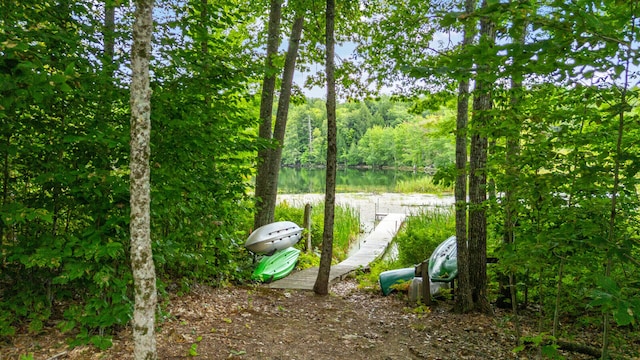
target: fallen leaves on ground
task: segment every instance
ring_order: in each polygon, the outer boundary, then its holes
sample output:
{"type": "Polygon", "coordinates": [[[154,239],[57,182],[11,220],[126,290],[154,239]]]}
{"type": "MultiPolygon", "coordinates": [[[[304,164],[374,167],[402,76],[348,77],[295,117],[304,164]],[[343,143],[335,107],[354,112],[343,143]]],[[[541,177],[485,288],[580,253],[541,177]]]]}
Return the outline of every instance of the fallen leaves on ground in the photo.
{"type": "MultiPolygon", "coordinates": [[[[386,360],[415,359],[528,359],[526,352],[515,354],[515,330],[506,313],[493,316],[474,314],[463,315],[451,313],[449,302],[443,301],[430,308],[409,304],[403,295],[383,297],[377,292],[359,289],[354,279],[333,284],[330,296],[318,296],[309,291],[278,290],[260,286],[221,288],[195,286],[187,296],[172,296],[158,325],[157,337],[159,359],[199,358],[204,359],[295,359],[299,360],[336,359],[382,359],[386,360]]],[[[66,348],[65,339],[69,334],[61,334],[52,326],[38,336],[18,335],[12,339],[12,343],[0,345],[0,359],[19,359],[20,355],[33,353],[35,359],[132,359],[133,346],[130,337],[130,329],[125,329],[114,336],[113,347],[103,351],[90,346],[77,347],[71,350],[66,348]]]]}

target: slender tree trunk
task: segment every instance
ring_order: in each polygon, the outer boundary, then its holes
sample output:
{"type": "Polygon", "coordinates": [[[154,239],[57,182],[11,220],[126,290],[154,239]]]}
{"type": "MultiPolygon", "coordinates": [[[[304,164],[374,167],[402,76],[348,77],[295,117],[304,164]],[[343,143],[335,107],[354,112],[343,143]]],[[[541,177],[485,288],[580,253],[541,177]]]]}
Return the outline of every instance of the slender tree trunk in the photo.
{"type": "MultiPolygon", "coordinates": [[[[206,30],[202,30],[200,42],[200,48],[202,56],[203,64],[202,72],[203,78],[207,77],[209,73],[210,64],[208,56],[208,34],[206,30]]],[[[209,20],[208,9],[209,0],[201,0],[200,3],[201,7],[200,14],[200,19],[201,23],[200,25],[202,29],[207,29],[207,24],[209,20]]],[[[211,95],[208,91],[203,94],[204,98],[204,105],[208,112],[210,108],[211,100],[211,95]]]]}
{"type": "Polygon", "coordinates": [[[327,0],[326,7],[326,60],[327,94],[326,108],[327,112],[327,156],[326,179],[325,210],[324,226],[321,259],[319,271],[314,287],[314,292],[320,295],[324,295],[328,294],[329,286],[329,279],[332,257],[335,197],[337,157],[337,132],[336,109],[335,68],[334,62],[335,50],[334,26],[335,14],[335,0],[327,0]]]}
{"type": "MultiPolygon", "coordinates": [[[[485,131],[489,122],[489,111],[492,107],[491,86],[483,76],[490,71],[486,63],[490,59],[478,59],[478,76],[476,80],[473,105],[474,115],[472,119],[472,129],[470,159],[469,197],[470,201],[469,222],[469,230],[470,276],[474,309],[481,312],[490,313],[491,309],[487,296],[486,253],[486,234],[487,236],[485,202],[487,196],[486,192],[487,178],[486,168],[488,140],[485,131]]],[[[494,28],[490,19],[483,17],[480,22],[480,43],[484,42],[489,45],[493,44],[495,37],[494,28]]],[[[483,8],[487,6],[486,0],[482,4],[483,8]]]]}
{"type": "MultiPolygon", "coordinates": [[[[5,152],[3,158],[3,174],[2,197],[2,207],[6,206],[8,202],[9,191],[10,171],[10,164],[9,149],[11,144],[11,140],[12,136],[10,134],[6,134],[5,152]]],[[[10,231],[3,221],[0,224],[0,269],[5,268],[5,253],[3,247],[5,240],[5,234],[7,234],[7,238],[10,231]]]]}
{"type": "Polygon", "coordinates": [[[262,194],[261,201],[261,211],[273,214],[275,211],[277,196],[277,187],[281,160],[291,95],[293,79],[300,41],[304,23],[304,18],[301,11],[300,15],[296,17],[292,26],[290,38],[283,71],[282,80],[274,130],[273,137],[276,142],[276,148],[269,152],[267,162],[268,166],[267,173],[267,177],[271,180],[267,183],[268,189],[262,194]]]}
{"type": "MultiPolygon", "coordinates": [[[[104,42],[104,57],[105,59],[103,64],[107,69],[107,67],[113,69],[113,60],[115,52],[115,7],[113,1],[105,1],[105,16],[103,36],[104,42]]],[[[113,70],[108,70],[109,77],[112,77],[113,70]]]]}
{"type": "MultiPolygon", "coordinates": [[[[520,152],[520,133],[521,129],[520,110],[519,111],[522,87],[522,75],[518,72],[512,76],[510,83],[511,90],[510,107],[514,130],[508,134],[506,140],[505,171],[509,180],[504,186],[504,226],[503,243],[507,245],[514,243],[515,237],[515,227],[518,216],[516,204],[517,196],[516,192],[519,184],[519,171],[518,167],[514,165],[520,152]]],[[[500,288],[497,303],[499,307],[507,307],[507,298],[512,302],[515,297],[516,289],[511,289],[507,288],[514,286],[510,283],[515,279],[515,274],[500,274],[500,288]]],[[[514,24],[515,32],[514,40],[524,46],[527,32],[527,22],[525,21],[518,24],[514,24]]],[[[517,305],[512,303],[511,306],[515,311],[517,305]]]]}
{"type": "Polygon", "coordinates": [[[132,75],[130,104],[131,108],[130,203],[131,260],[134,283],[135,302],[132,325],[134,344],[134,359],[139,360],[157,359],[155,332],[155,310],[157,301],[155,268],[153,260],[150,233],[150,170],[149,163],[151,122],[150,124],[151,100],[149,66],[151,51],[151,38],[153,30],[153,0],[136,0],[135,21],[133,29],[133,44],[131,52],[131,63],[132,75]]]}
{"type": "MultiPolygon", "coordinates": [[[[458,266],[458,289],[456,300],[456,307],[459,312],[466,313],[472,310],[473,306],[471,294],[471,287],[469,271],[469,254],[467,238],[467,161],[468,157],[467,148],[467,130],[469,111],[469,80],[464,80],[459,83],[458,93],[456,132],[456,163],[457,175],[455,187],[455,205],[458,266]]],[[[462,44],[463,49],[472,44],[475,33],[475,21],[468,18],[464,28],[464,36],[462,44]]],[[[466,0],[465,5],[465,12],[468,14],[474,11],[475,5],[475,0],[466,0]]]]}
{"type": "Polygon", "coordinates": [[[556,294],[553,319],[552,332],[551,334],[554,339],[553,342],[555,345],[557,342],[557,332],[559,325],[559,318],[560,312],[559,314],[560,301],[562,293],[562,286],[564,274],[564,267],[565,259],[561,257],[558,273],[558,278],[556,290],[556,294]]]}
{"type": "MultiPolygon", "coordinates": [[[[621,90],[620,101],[620,111],[618,115],[618,126],[616,146],[616,150],[614,155],[615,161],[613,172],[613,188],[611,192],[611,206],[608,230],[608,238],[607,240],[609,248],[615,248],[616,237],[617,200],[620,188],[620,172],[622,165],[621,159],[623,156],[622,142],[624,134],[625,120],[625,112],[630,107],[628,103],[627,95],[629,87],[630,69],[630,63],[632,55],[631,41],[627,44],[626,55],[624,83],[621,90]]],[[[601,359],[609,359],[609,346],[610,316],[609,312],[605,312],[603,320],[603,342],[601,354],[601,359]]],[[[631,28],[630,34],[635,34],[637,15],[636,17],[638,1],[633,2],[634,11],[632,11],[631,28]]],[[[610,254],[607,254],[607,261],[605,265],[605,276],[610,277],[613,264],[610,254]]],[[[633,41],[638,39],[629,39],[633,41]]]]}
{"type": "MultiPolygon", "coordinates": [[[[282,7],[282,0],[271,0],[268,28],[267,50],[265,64],[265,73],[263,81],[261,98],[260,115],[259,137],[269,143],[272,139],[272,117],[275,87],[278,70],[274,64],[274,59],[277,55],[278,47],[280,43],[280,26],[282,7]]],[[[254,218],[254,228],[257,228],[268,223],[273,222],[274,216],[274,210],[268,206],[263,206],[264,202],[263,199],[267,196],[270,188],[269,183],[274,180],[269,178],[270,158],[271,147],[267,146],[258,151],[258,165],[256,177],[255,193],[256,201],[256,210],[254,218]]]]}

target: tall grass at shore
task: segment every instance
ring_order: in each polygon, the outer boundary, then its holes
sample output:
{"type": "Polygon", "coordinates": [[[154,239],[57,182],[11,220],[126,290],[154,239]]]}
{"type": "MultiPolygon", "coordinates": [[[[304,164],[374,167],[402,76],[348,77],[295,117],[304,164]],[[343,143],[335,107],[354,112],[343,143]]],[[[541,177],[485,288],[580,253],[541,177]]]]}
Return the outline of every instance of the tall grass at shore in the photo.
{"type": "MultiPolygon", "coordinates": [[[[347,257],[350,246],[359,236],[361,227],[359,214],[358,210],[347,205],[335,205],[333,249],[333,258],[335,263],[343,260],[347,257]]],[[[319,253],[322,245],[324,224],[324,213],[325,207],[323,202],[319,202],[312,204],[311,219],[311,230],[312,246],[315,252],[319,253]]],[[[276,206],[275,215],[275,221],[282,221],[287,220],[293,221],[302,226],[304,213],[304,206],[295,206],[283,201],[276,206]]],[[[318,265],[319,259],[316,255],[310,257],[303,254],[300,260],[302,267],[318,265]]],[[[302,239],[297,247],[303,248],[305,241],[302,239]]]]}
{"type": "Polygon", "coordinates": [[[428,176],[407,180],[402,180],[398,181],[395,187],[395,191],[399,193],[423,193],[434,194],[453,193],[453,186],[448,186],[437,184],[433,182],[433,177],[428,176]]]}
{"type": "Polygon", "coordinates": [[[455,216],[452,207],[438,207],[436,208],[423,210],[416,215],[408,218],[403,228],[398,234],[395,240],[398,246],[398,264],[402,267],[411,266],[419,263],[430,257],[431,254],[440,243],[455,234],[455,216]]]}

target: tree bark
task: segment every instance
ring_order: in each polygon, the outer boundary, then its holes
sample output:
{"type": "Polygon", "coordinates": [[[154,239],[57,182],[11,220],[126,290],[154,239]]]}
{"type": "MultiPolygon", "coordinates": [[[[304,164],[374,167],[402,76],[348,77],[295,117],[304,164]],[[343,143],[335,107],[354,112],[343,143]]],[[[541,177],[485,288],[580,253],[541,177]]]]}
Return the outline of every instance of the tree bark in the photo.
{"type": "MultiPolygon", "coordinates": [[[[458,312],[465,313],[471,311],[473,307],[469,269],[469,254],[467,238],[467,131],[469,108],[469,81],[466,79],[459,82],[458,93],[456,130],[456,165],[457,175],[455,187],[455,210],[458,265],[458,290],[456,298],[456,306],[458,312]]],[[[464,27],[464,36],[462,44],[463,50],[471,44],[475,35],[475,21],[468,19],[464,27]]],[[[465,11],[468,15],[475,9],[475,0],[465,0],[465,11]]]]}
{"type": "Polygon", "coordinates": [[[105,17],[103,34],[104,42],[104,57],[105,59],[103,65],[106,68],[110,68],[109,72],[108,70],[109,77],[112,77],[113,67],[113,60],[115,52],[115,7],[113,1],[105,1],[105,17]]]}
{"type": "Polygon", "coordinates": [[[265,182],[266,187],[265,191],[261,193],[261,203],[260,210],[271,217],[266,219],[267,223],[273,221],[277,197],[277,187],[283,147],[291,95],[293,79],[300,41],[304,23],[304,18],[301,11],[296,17],[292,26],[290,38],[284,66],[275,124],[273,135],[273,139],[276,143],[275,148],[267,152],[266,169],[266,175],[269,180],[265,182]]]}
{"type": "Polygon", "coordinates": [[[314,287],[314,293],[321,295],[328,295],[329,279],[331,264],[332,254],[334,221],[337,156],[337,132],[336,109],[335,68],[334,60],[335,52],[334,24],[335,16],[335,0],[327,0],[326,7],[326,60],[327,94],[326,108],[327,112],[327,156],[326,179],[325,212],[323,238],[320,266],[317,278],[314,287]]]}
{"type": "MultiPolygon", "coordinates": [[[[261,98],[260,115],[259,137],[266,142],[271,142],[272,138],[272,118],[273,106],[277,69],[274,64],[274,57],[277,55],[278,47],[280,43],[280,26],[282,7],[282,0],[271,0],[268,28],[267,50],[265,64],[265,73],[263,81],[261,98]]],[[[270,158],[271,146],[266,146],[258,151],[258,165],[256,177],[255,193],[256,201],[256,210],[254,218],[254,229],[274,221],[274,208],[267,206],[263,206],[265,198],[270,187],[269,183],[273,180],[269,178],[270,158]]]]}
{"type": "MultiPolygon", "coordinates": [[[[506,138],[505,171],[507,175],[508,182],[503,185],[504,189],[504,226],[503,243],[506,245],[514,243],[515,237],[515,226],[517,221],[518,215],[516,206],[519,171],[518,167],[514,165],[520,152],[520,138],[521,124],[519,107],[522,89],[522,75],[520,70],[514,70],[510,83],[511,92],[510,99],[510,111],[514,130],[509,133],[506,138]]],[[[512,302],[516,297],[516,292],[512,283],[515,278],[515,274],[500,274],[499,285],[499,292],[497,302],[498,307],[503,308],[511,307],[515,313],[517,306],[512,302]]],[[[514,33],[513,40],[519,44],[524,45],[527,32],[527,21],[522,21],[518,22],[514,21],[514,33]]]]}
{"type": "Polygon", "coordinates": [[[134,345],[134,358],[138,360],[157,359],[155,332],[155,311],[157,300],[155,267],[153,262],[150,232],[150,169],[149,165],[150,145],[150,129],[151,95],[149,69],[151,50],[151,40],[153,29],[153,20],[152,16],[153,0],[137,0],[133,30],[133,43],[131,57],[132,80],[130,94],[131,117],[130,166],[130,204],[131,260],[134,285],[135,301],[132,325],[134,345]]]}
{"type": "MultiPolygon", "coordinates": [[[[472,297],[474,310],[490,314],[491,309],[487,296],[486,254],[487,227],[485,203],[487,196],[486,188],[487,180],[486,166],[487,158],[488,139],[486,133],[490,116],[489,111],[492,107],[491,85],[485,78],[490,70],[487,64],[489,60],[485,56],[477,61],[478,71],[474,92],[472,126],[470,158],[469,197],[470,202],[469,219],[469,253],[470,279],[472,287],[472,297]]],[[[494,26],[490,19],[483,17],[480,21],[480,42],[492,46],[495,38],[494,26]]],[[[487,7],[486,0],[483,0],[482,7],[487,7]]]]}

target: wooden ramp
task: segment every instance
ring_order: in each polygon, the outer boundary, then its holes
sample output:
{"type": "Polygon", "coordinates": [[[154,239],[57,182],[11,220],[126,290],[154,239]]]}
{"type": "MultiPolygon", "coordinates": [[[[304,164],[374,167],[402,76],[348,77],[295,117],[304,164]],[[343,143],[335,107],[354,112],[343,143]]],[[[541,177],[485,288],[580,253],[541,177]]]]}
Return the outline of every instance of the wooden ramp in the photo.
{"type": "MultiPolygon", "coordinates": [[[[373,261],[384,254],[387,247],[406,218],[406,214],[392,213],[386,215],[371,233],[361,242],[360,247],[354,254],[342,262],[331,267],[329,281],[331,283],[360,268],[365,268],[373,261]]],[[[267,285],[272,288],[312,290],[315,283],[319,268],[315,267],[293,273],[284,278],[267,285]]]]}

